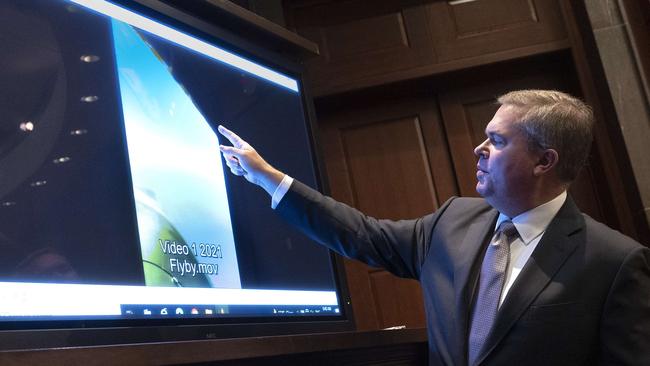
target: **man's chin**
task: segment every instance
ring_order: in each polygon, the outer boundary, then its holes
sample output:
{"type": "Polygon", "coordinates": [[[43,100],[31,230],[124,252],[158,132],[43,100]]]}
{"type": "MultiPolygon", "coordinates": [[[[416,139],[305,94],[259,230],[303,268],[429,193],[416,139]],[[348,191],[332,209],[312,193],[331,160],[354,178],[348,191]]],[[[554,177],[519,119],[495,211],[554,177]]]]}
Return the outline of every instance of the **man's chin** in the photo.
{"type": "Polygon", "coordinates": [[[485,189],[484,185],[480,182],[477,182],[476,185],[476,193],[480,194],[478,195],[482,197],[483,197],[483,193],[485,189]]]}
{"type": "Polygon", "coordinates": [[[476,191],[481,197],[486,198],[489,196],[490,192],[489,188],[484,183],[478,182],[476,186],[476,191]]]}

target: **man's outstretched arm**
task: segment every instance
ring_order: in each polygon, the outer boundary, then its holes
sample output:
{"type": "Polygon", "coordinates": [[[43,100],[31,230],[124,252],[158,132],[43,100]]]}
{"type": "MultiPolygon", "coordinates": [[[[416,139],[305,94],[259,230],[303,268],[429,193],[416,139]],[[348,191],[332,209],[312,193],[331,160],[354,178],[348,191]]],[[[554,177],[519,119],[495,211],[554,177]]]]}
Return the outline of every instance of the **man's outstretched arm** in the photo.
{"type": "MultiPolygon", "coordinates": [[[[271,166],[246,142],[223,126],[219,126],[219,132],[232,143],[232,147],[220,145],[220,149],[228,166],[233,174],[244,177],[249,181],[262,187],[272,196],[272,208],[281,200],[276,209],[279,215],[298,228],[309,237],[344,256],[360,260],[375,267],[382,267],[399,276],[413,278],[418,278],[432,227],[438,216],[431,214],[419,219],[398,221],[382,220],[370,217],[355,209],[326,196],[301,183],[286,179],[286,175],[271,166]],[[294,183],[289,183],[288,191],[282,189],[288,180],[294,183]]],[[[443,212],[447,204],[438,212],[443,212]]]]}

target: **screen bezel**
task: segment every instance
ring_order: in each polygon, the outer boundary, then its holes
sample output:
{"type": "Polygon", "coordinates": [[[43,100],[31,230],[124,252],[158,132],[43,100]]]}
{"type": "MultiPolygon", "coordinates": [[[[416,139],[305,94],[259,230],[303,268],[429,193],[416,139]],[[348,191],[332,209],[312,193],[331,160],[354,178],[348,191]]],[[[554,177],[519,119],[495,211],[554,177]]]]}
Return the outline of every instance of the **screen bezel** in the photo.
{"type": "MultiPolygon", "coordinates": [[[[218,318],[182,319],[177,318],[163,319],[98,319],[15,321],[3,322],[0,331],[0,350],[19,350],[56,347],[71,347],[226,338],[348,331],[355,328],[342,258],[330,251],[330,257],[341,311],[340,315],[319,316],[218,318]]],[[[299,86],[310,147],[311,158],[318,190],[325,193],[329,191],[325,177],[325,169],[317,136],[318,131],[312,98],[304,88],[304,67],[288,57],[262,47],[253,40],[245,39],[230,30],[218,26],[220,13],[216,12],[207,19],[204,14],[196,14],[170,6],[171,1],[143,0],[112,0],[111,2],[170,26],[296,79],[299,86]]],[[[230,24],[236,23],[236,15],[223,13],[230,24]]],[[[246,21],[239,19],[244,27],[246,21]]]]}

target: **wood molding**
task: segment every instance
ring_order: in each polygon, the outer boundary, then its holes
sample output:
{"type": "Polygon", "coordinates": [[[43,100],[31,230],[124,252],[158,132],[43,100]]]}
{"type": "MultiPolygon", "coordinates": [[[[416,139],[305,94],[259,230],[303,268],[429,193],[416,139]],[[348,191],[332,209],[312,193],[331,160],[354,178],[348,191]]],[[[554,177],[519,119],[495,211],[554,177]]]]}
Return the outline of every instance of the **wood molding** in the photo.
{"type": "Polygon", "coordinates": [[[625,21],[628,34],[631,41],[631,46],[637,62],[643,85],[648,103],[650,104],[650,3],[646,0],[619,0],[619,4],[621,8],[622,15],[625,21]]]}
{"type": "Polygon", "coordinates": [[[311,360],[309,364],[328,364],[316,362],[320,359],[323,363],[328,358],[337,358],[337,354],[343,353],[344,357],[339,357],[339,365],[366,360],[368,365],[372,364],[369,360],[377,360],[373,353],[381,349],[389,349],[402,350],[404,359],[413,359],[420,362],[426,353],[426,329],[403,329],[366,332],[352,332],[227,339],[110,346],[63,348],[0,352],[0,364],[5,366],[42,365],[82,365],[86,366],[101,365],[165,365],[209,362],[216,365],[221,365],[220,361],[237,361],[227,365],[256,364],[255,359],[266,357],[264,364],[287,364],[283,360],[303,353],[302,360],[311,360]],[[247,360],[255,361],[243,363],[247,360]]]}
{"type": "Polygon", "coordinates": [[[582,1],[578,0],[560,1],[565,22],[568,30],[572,53],[578,77],[585,100],[593,109],[596,122],[594,128],[595,148],[591,154],[597,154],[602,162],[602,178],[608,183],[601,186],[599,194],[613,198],[611,207],[607,207],[608,223],[629,236],[643,243],[650,243],[650,229],[647,222],[627,151],[611,96],[586,10],[582,1]]]}
{"type": "Polygon", "coordinates": [[[379,75],[355,79],[354,81],[342,82],[336,84],[324,85],[317,85],[313,84],[312,93],[315,98],[322,97],[369,88],[392,83],[445,74],[450,72],[459,71],[480,66],[484,66],[512,60],[521,59],[537,55],[547,54],[570,49],[570,42],[567,40],[560,40],[547,43],[498,52],[486,55],[472,57],[440,63],[430,64],[403,70],[394,71],[379,75]]]}

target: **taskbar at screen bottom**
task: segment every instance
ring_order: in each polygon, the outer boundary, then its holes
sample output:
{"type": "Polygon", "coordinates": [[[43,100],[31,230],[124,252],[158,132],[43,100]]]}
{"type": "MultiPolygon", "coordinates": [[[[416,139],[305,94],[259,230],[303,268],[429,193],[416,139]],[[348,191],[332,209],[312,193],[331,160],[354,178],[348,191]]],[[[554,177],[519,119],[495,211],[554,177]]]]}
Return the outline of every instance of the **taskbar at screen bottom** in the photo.
{"type": "Polygon", "coordinates": [[[0,315],[0,330],[3,322],[30,321],[82,321],[95,320],[99,321],[127,319],[178,319],[235,318],[256,317],[263,318],[282,317],[329,316],[334,317],[342,315],[339,305],[204,305],[172,304],[153,304],[149,305],[137,304],[122,304],[120,308],[120,315],[38,315],[6,316],[0,315]]]}
{"type": "Polygon", "coordinates": [[[246,317],[255,316],[262,317],[285,316],[335,316],[340,315],[340,310],[339,306],[326,305],[202,305],[170,304],[166,305],[156,304],[149,305],[137,304],[126,304],[121,306],[122,318],[190,318],[221,317],[246,317]]]}

